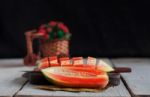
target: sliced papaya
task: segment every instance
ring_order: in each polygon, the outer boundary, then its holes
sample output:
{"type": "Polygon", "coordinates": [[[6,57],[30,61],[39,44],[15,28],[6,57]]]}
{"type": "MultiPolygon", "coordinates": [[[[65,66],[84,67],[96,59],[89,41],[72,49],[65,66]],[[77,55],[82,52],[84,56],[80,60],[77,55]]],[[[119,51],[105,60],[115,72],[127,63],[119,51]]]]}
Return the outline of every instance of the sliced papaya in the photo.
{"type": "Polygon", "coordinates": [[[48,57],[44,58],[40,60],[39,59],[36,63],[37,67],[39,70],[49,67],[48,58],[46,58],[48,57]]]}
{"type": "Polygon", "coordinates": [[[68,87],[85,88],[103,88],[107,86],[109,79],[108,81],[108,76],[106,72],[94,69],[81,67],[50,67],[52,68],[47,68],[42,70],[42,72],[47,79],[51,82],[52,82],[56,85],[63,87],[68,87]]]}
{"type": "Polygon", "coordinates": [[[53,56],[55,57],[47,57],[42,59],[38,61],[37,61],[36,65],[37,63],[37,67],[39,70],[47,68],[53,66],[60,66],[60,64],[58,62],[57,57],[53,56]]]}
{"type": "Polygon", "coordinates": [[[52,56],[54,57],[49,57],[48,59],[51,65],[55,65],[58,64],[56,65],[60,64],[58,62],[57,56],[52,56]]]}
{"type": "Polygon", "coordinates": [[[97,65],[97,69],[102,70],[108,72],[114,71],[115,70],[111,67],[113,66],[111,66],[104,61],[103,60],[99,60],[98,64],[97,65]]]}
{"type": "Polygon", "coordinates": [[[96,65],[96,58],[92,57],[88,57],[87,60],[87,64],[90,65],[96,65]]]}
{"type": "Polygon", "coordinates": [[[74,64],[71,64],[69,57],[60,58],[59,60],[59,64],[57,58],[58,57],[53,56],[55,57],[47,57],[42,59],[37,62],[37,67],[39,70],[44,69],[49,67],[58,66],[64,66],[77,67],[81,67],[90,68],[97,69],[101,71],[110,72],[115,70],[108,64],[102,60],[99,60],[98,64],[96,64],[96,58],[90,57],[88,57],[87,64],[83,64],[83,58],[81,57],[76,57],[72,58],[72,63],[74,64]]]}
{"type": "Polygon", "coordinates": [[[72,65],[70,61],[69,57],[63,57],[65,58],[61,58],[59,59],[61,67],[62,66],[68,66],[72,65]]]}
{"type": "Polygon", "coordinates": [[[83,58],[84,57],[75,57],[73,58],[72,59],[73,65],[78,66],[82,65],[83,63],[84,65],[83,58]]]}

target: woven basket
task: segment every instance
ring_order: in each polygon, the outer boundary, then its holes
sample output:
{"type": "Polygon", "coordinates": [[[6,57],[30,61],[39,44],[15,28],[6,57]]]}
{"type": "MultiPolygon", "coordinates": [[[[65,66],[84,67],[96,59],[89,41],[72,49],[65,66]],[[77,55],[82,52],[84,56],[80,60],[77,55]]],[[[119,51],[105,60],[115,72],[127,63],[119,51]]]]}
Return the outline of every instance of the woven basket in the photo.
{"type": "Polygon", "coordinates": [[[41,41],[41,46],[40,44],[41,48],[40,46],[42,57],[46,57],[53,56],[64,57],[69,56],[69,41],[67,40],[54,39],[56,40],[51,40],[50,42],[50,40],[42,42],[41,41]]]}

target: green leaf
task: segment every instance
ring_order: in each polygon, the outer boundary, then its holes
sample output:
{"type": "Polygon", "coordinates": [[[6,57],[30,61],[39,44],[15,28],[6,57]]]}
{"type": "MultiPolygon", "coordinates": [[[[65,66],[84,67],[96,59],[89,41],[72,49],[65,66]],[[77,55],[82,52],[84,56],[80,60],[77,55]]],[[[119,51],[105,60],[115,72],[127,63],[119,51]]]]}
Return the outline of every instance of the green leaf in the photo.
{"type": "Polygon", "coordinates": [[[49,33],[49,39],[54,39],[54,32],[53,31],[49,33]]]}
{"type": "Polygon", "coordinates": [[[61,30],[59,30],[57,34],[58,36],[58,38],[63,38],[64,36],[64,32],[61,30]]]}

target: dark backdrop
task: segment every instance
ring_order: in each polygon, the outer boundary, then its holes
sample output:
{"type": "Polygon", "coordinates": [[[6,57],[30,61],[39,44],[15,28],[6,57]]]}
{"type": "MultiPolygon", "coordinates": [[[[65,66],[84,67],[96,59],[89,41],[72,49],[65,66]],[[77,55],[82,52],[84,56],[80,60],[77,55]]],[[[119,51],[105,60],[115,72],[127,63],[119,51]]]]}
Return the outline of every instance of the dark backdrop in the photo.
{"type": "Polygon", "coordinates": [[[140,1],[132,2],[128,2],[128,0],[111,0],[113,1],[107,0],[1,0],[0,3],[0,46],[0,58],[11,57],[23,57],[26,53],[26,49],[24,33],[25,31],[33,29],[39,26],[40,24],[50,22],[48,21],[54,20],[63,21],[69,27],[72,34],[71,44],[71,48],[70,48],[72,56],[89,56],[87,55],[98,57],[142,57],[142,56],[146,57],[150,57],[150,27],[149,2],[140,1]]]}

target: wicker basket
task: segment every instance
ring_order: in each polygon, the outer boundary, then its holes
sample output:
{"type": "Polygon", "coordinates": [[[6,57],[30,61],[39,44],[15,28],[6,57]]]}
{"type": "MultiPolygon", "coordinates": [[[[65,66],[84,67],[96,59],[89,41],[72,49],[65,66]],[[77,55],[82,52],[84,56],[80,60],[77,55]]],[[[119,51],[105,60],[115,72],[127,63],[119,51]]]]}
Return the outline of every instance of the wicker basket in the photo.
{"type": "Polygon", "coordinates": [[[55,39],[56,40],[51,40],[50,42],[50,40],[42,42],[41,43],[40,48],[42,56],[43,57],[56,56],[60,57],[64,57],[69,56],[69,40],[65,40],[55,39]]]}

